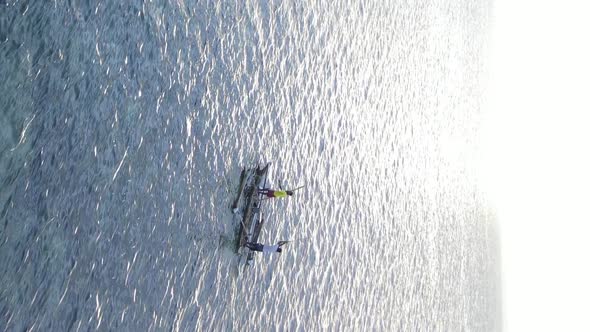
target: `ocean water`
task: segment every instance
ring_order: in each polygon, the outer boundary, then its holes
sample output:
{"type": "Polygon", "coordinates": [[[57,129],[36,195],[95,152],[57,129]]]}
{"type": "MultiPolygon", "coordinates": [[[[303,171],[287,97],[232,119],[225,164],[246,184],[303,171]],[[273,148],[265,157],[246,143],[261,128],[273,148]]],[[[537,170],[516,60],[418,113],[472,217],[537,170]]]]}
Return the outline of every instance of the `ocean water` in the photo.
{"type": "Polygon", "coordinates": [[[279,330],[486,331],[500,329],[499,265],[494,217],[478,187],[476,163],[491,3],[473,0],[451,1],[179,1],[34,1],[0,0],[0,331],[40,331],[279,330]],[[292,240],[281,255],[257,257],[254,266],[243,268],[233,250],[233,235],[238,224],[228,208],[236,195],[241,168],[272,162],[269,177],[273,186],[306,186],[292,198],[265,203],[266,222],[261,241],[292,240]]]}

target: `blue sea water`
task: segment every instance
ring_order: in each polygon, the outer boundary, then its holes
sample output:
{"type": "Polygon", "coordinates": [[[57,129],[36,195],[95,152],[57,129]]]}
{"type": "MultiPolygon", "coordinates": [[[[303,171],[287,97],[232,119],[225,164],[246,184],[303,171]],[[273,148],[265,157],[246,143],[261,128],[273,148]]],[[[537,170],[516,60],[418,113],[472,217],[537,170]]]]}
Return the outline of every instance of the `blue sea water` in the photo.
{"type": "Polygon", "coordinates": [[[477,186],[475,166],[490,6],[488,1],[394,2],[371,1],[313,2],[285,1],[32,1],[0,0],[0,297],[0,330],[269,330],[492,330],[500,328],[497,240],[493,216],[477,186]],[[271,185],[306,186],[293,198],[265,203],[266,222],[262,242],[292,239],[281,256],[259,257],[251,268],[240,267],[231,242],[237,225],[228,208],[237,192],[240,169],[271,161],[271,185]]]}

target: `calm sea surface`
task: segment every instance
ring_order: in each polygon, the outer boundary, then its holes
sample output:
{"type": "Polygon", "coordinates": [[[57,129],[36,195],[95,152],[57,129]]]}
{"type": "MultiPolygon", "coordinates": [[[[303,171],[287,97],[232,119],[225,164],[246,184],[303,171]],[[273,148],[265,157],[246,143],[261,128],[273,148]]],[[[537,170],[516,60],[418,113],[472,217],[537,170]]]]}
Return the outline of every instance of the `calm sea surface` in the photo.
{"type": "Polygon", "coordinates": [[[99,1],[0,1],[0,331],[177,330],[307,330],[486,331],[500,328],[497,244],[494,220],[477,186],[476,155],[491,4],[487,1],[182,1],[103,0],[99,1]],[[237,190],[241,168],[271,161],[271,185],[306,186],[293,198],[270,202],[263,208],[267,221],[261,240],[266,243],[291,239],[282,255],[258,256],[254,265],[244,270],[231,246],[237,222],[228,210],[237,190]]]}

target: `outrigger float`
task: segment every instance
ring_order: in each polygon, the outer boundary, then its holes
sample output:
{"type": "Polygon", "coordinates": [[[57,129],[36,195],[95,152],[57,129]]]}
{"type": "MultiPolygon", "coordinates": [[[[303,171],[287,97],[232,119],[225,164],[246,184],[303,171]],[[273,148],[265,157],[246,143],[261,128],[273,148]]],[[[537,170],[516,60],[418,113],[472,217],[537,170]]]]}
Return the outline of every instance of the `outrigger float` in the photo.
{"type": "Polygon", "coordinates": [[[254,243],[258,241],[264,222],[261,210],[262,196],[259,192],[259,188],[264,188],[266,184],[268,169],[271,163],[267,163],[263,168],[258,167],[247,169],[243,169],[240,176],[240,182],[237,196],[231,206],[232,212],[240,217],[240,221],[239,230],[237,234],[236,248],[236,252],[241,255],[246,254],[246,265],[250,265],[253,262],[255,253],[244,245],[249,242],[254,243]]]}

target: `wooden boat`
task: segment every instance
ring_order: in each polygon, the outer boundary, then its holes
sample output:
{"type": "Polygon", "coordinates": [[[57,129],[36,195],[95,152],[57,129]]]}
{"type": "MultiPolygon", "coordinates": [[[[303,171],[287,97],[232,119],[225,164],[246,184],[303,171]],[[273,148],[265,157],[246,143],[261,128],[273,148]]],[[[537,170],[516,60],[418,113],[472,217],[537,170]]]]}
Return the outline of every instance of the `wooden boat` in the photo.
{"type": "Polygon", "coordinates": [[[254,252],[245,247],[246,242],[257,242],[263,227],[264,221],[261,211],[262,195],[258,192],[260,187],[265,187],[268,170],[270,163],[262,168],[258,167],[250,169],[243,169],[240,178],[240,182],[238,194],[231,207],[233,213],[237,213],[241,212],[239,230],[237,234],[237,244],[236,251],[240,254],[247,254],[246,265],[252,264],[254,257],[254,252]]]}

